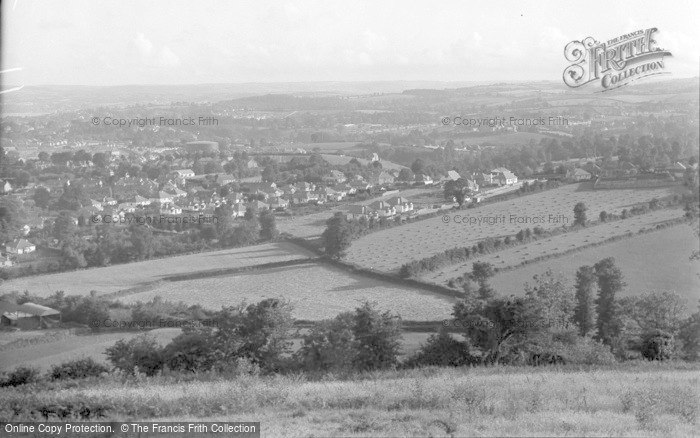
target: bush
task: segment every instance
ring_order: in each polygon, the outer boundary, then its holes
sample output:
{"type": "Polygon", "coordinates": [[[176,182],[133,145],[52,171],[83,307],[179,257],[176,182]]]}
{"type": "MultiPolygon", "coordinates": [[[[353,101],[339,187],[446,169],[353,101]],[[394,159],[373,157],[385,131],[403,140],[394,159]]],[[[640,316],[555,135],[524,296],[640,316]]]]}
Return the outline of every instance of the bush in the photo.
{"type": "Polygon", "coordinates": [[[222,309],[216,319],[218,329],[214,336],[214,342],[213,349],[218,361],[225,361],[237,358],[247,358],[260,367],[263,371],[279,371],[284,361],[284,356],[290,352],[291,344],[290,337],[293,326],[292,307],[288,301],[277,299],[267,299],[255,304],[222,309]]]}
{"type": "Polygon", "coordinates": [[[53,380],[80,379],[90,377],[97,377],[104,373],[108,372],[108,368],[94,361],[92,358],[87,358],[64,363],[59,365],[54,365],[49,373],[49,377],[53,380]]]}
{"type": "Polygon", "coordinates": [[[557,352],[568,364],[599,365],[608,365],[616,362],[615,357],[608,346],[587,336],[588,337],[577,337],[573,343],[563,344],[557,352]]]}
{"type": "Polygon", "coordinates": [[[459,341],[454,338],[445,330],[441,330],[437,335],[433,334],[429,338],[421,347],[419,351],[404,362],[405,367],[430,366],[454,366],[452,367],[474,364],[478,363],[479,358],[471,355],[468,342],[459,341]]]}
{"type": "Polygon", "coordinates": [[[673,355],[674,343],[674,338],[672,334],[659,330],[643,333],[641,341],[641,353],[644,358],[648,360],[657,360],[661,361],[671,359],[673,355]]]}
{"type": "Polygon", "coordinates": [[[115,368],[129,374],[141,373],[151,376],[156,374],[163,366],[163,359],[162,348],[151,335],[145,334],[127,341],[120,340],[111,347],[107,348],[106,352],[108,359],[115,368]]]}
{"type": "Polygon", "coordinates": [[[398,355],[400,350],[401,328],[400,318],[393,315],[388,311],[380,312],[374,303],[366,302],[355,310],[354,319],[353,333],[357,343],[357,353],[354,358],[354,364],[357,370],[363,371],[389,368],[398,364],[398,355]]]}
{"type": "Polygon", "coordinates": [[[304,336],[302,345],[295,355],[297,360],[306,371],[341,372],[351,370],[356,352],[355,338],[353,333],[354,315],[350,312],[343,312],[331,320],[320,321],[304,336]]]}
{"type": "Polygon", "coordinates": [[[682,351],[684,359],[691,361],[696,361],[700,360],[700,310],[686,319],[681,325],[678,337],[682,344],[682,351]]]}
{"type": "Polygon", "coordinates": [[[31,367],[27,367],[21,366],[8,373],[4,373],[0,378],[0,387],[14,387],[27,384],[35,383],[40,380],[40,373],[38,369],[31,367]]]}
{"type": "Polygon", "coordinates": [[[108,302],[95,298],[89,297],[84,298],[80,299],[77,305],[74,309],[69,309],[64,320],[65,322],[72,321],[87,325],[95,331],[99,331],[106,320],[110,318],[110,315],[108,307],[108,302]]]}
{"type": "Polygon", "coordinates": [[[209,370],[214,366],[215,362],[211,345],[212,340],[210,331],[185,328],[183,332],[169,343],[163,350],[163,358],[164,362],[171,370],[192,372],[205,371],[209,370]]]}

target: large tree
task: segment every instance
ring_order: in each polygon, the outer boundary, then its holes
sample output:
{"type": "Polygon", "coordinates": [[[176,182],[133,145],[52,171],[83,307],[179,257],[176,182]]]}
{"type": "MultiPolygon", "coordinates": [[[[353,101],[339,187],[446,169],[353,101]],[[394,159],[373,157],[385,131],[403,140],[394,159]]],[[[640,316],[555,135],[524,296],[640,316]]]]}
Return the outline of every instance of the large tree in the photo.
{"type": "Polygon", "coordinates": [[[453,180],[447,181],[444,188],[444,195],[445,199],[450,200],[455,200],[460,206],[464,203],[465,197],[465,183],[463,179],[460,179],[455,181],[453,180]]]}
{"type": "Polygon", "coordinates": [[[276,220],[275,215],[273,211],[269,209],[265,209],[260,212],[259,219],[260,224],[261,228],[260,232],[260,236],[262,240],[273,240],[278,237],[279,233],[276,227],[276,220]]]}
{"type": "Polygon", "coordinates": [[[33,198],[36,206],[40,208],[44,209],[48,208],[51,197],[50,192],[44,187],[38,187],[35,191],[33,198]]]}
{"type": "Polygon", "coordinates": [[[585,226],[587,221],[586,213],[587,209],[586,205],[582,202],[580,202],[575,205],[574,210],[574,224],[582,226],[585,226]]]}
{"type": "Polygon", "coordinates": [[[135,224],[130,227],[131,236],[130,240],[134,250],[134,254],[137,260],[145,260],[150,258],[155,252],[155,239],[150,228],[145,225],[139,225],[135,224]]]}
{"type": "Polygon", "coordinates": [[[325,252],[329,257],[337,259],[343,258],[345,255],[345,251],[350,247],[353,235],[351,225],[341,213],[337,213],[327,221],[327,227],[322,236],[322,240],[325,248],[325,252]]]}
{"type": "Polygon", "coordinates": [[[468,278],[479,284],[478,294],[480,299],[486,300],[491,299],[495,296],[495,292],[492,287],[488,284],[488,280],[495,275],[495,270],[493,264],[486,262],[474,262],[472,266],[472,271],[468,278]]]}
{"type": "Polygon", "coordinates": [[[3,244],[20,236],[20,228],[24,225],[24,221],[27,217],[20,200],[12,197],[5,196],[5,197],[0,198],[0,244],[3,244]]]}
{"type": "Polygon", "coordinates": [[[373,303],[366,302],[355,310],[353,332],[357,345],[357,350],[354,360],[355,368],[363,371],[387,368],[398,364],[398,356],[400,351],[401,327],[400,318],[387,311],[381,313],[373,303]]]}
{"type": "Polygon", "coordinates": [[[593,267],[589,266],[581,266],[576,273],[575,294],[576,304],[574,312],[574,320],[578,326],[581,335],[585,336],[593,332],[596,327],[595,293],[597,278],[593,267]]]}
{"type": "Polygon", "coordinates": [[[540,321],[535,313],[529,311],[530,307],[525,298],[511,297],[510,299],[476,300],[468,298],[460,301],[454,306],[453,315],[456,323],[464,329],[464,335],[480,353],[482,363],[494,364],[500,362],[505,357],[517,352],[519,348],[531,333],[539,329],[540,321]]]}
{"type": "Polygon", "coordinates": [[[599,291],[596,301],[597,315],[597,324],[598,338],[607,344],[611,344],[616,337],[620,336],[622,326],[620,318],[619,303],[616,298],[617,294],[622,290],[625,285],[621,271],[615,264],[614,258],[607,258],[600,261],[594,265],[594,269],[597,279],[599,291]]]}
{"type": "Polygon", "coordinates": [[[561,275],[555,275],[550,268],[543,275],[534,275],[534,284],[527,284],[525,289],[529,311],[536,315],[543,327],[554,329],[568,329],[573,321],[574,307],[575,307],[573,291],[561,275]]]}

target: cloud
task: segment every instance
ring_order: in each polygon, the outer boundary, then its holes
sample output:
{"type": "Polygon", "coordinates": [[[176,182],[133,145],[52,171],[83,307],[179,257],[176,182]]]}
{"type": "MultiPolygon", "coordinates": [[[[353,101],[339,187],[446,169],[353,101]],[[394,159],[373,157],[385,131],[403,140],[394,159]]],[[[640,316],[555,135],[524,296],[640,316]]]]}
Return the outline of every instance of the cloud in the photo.
{"type": "Polygon", "coordinates": [[[131,40],[129,44],[132,49],[132,52],[135,52],[141,63],[146,66],[155,67],[175,67],[181,64],[180,58],[167,46],[164,46],[158,49],[155,46],[143,33],[139,33],[131,40]]]}
{"type": "Polygon", "coordinates": [[[137,50],[143,59],[147,59],[151,56],[153,49],[153,43],[145,37],[144,33],[139,33],[131,42],[137,50]]]}

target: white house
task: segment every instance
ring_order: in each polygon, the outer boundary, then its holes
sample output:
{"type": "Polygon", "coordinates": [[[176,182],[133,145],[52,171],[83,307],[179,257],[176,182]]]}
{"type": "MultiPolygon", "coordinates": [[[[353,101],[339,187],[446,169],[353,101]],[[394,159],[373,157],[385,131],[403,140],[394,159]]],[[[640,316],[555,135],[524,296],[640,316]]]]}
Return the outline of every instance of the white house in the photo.
{"type": "Polygon", "coordinates": [[[17,239],[13,241],[6,244],[5,249],[8,254],[20,255],[32,253],[32,252],[36,251],[36,246],[32,243],[25,239],[17,239]]]}

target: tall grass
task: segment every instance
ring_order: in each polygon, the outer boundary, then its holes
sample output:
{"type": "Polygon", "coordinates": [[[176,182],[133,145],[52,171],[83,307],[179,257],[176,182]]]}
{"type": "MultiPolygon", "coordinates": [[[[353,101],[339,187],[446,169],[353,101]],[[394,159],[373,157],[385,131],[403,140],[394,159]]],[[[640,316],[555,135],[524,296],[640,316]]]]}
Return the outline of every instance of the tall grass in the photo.
{"type": "Polygon", "coordinates": [[[0,421],[26,421],[57,417],[69,406],[67,418],[81,418],[77,413],[91,408],[105,418],[117,420],[219,420],[262,421],[264,436],[306,436],[313,434],[352,436],[439,436],[514,435],[693,436],[697,431],[700,406],[700,368],[692,365],[636,364],[583,370],[569,367],[552,367],[539,369],[510,367],[441,369],[433,368],[367,373],[340,381],[329,376],[311,380],[304,375],[264,377],[246,373],[235,375],[168,376],[124,378],[116,375],[103,379],[49,387],[21,388],[5,391],[0,396],[0,421]]]}

